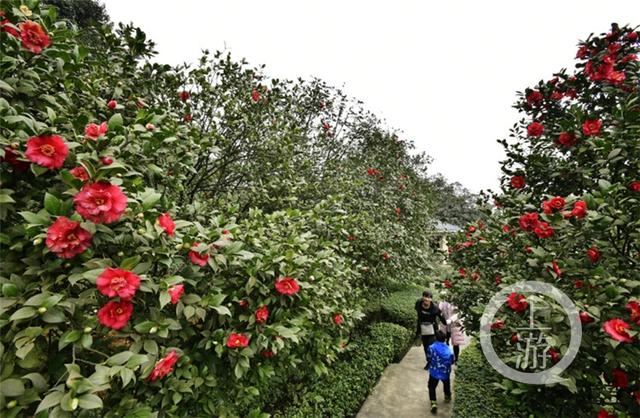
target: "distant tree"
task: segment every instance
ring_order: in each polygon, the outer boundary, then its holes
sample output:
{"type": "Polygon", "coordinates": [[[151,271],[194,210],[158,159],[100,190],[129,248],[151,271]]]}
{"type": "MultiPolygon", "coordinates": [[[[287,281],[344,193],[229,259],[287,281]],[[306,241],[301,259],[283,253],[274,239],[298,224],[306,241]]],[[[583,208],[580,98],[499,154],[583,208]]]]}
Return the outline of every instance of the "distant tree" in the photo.
{"type": "Polygon", "coordinates": [[[429,177],[430,184],[434,191],[435,200],[434,215],[436,219],[459,226],[463,226],[480,218],[482,214],[478,209],[476,202],[481,196],[473,193],[457,182],[450,183],[447,179],[440,174],[429,177]]]}
{"type": "Polygon", "coordinates": [[[59,19],[66,19],[73,22],[83,29],[96,25],[100,25],[109,23],[109,17],[103,4],[95,0],[43,0],[42,3],[55,6],[57,10],[59,19]]]}

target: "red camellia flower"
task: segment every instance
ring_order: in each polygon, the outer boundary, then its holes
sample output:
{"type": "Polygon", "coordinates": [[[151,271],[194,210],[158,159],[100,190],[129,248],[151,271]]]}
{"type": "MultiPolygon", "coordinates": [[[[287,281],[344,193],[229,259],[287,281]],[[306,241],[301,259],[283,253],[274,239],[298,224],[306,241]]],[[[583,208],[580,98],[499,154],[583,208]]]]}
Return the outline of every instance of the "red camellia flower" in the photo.
{"type": "Polygon", "coordinates": [[[553,101],[558,101],[562,99],[563,97],[563,93],[559,91],[553,91],[551,95],[550,94],[550,99],[555,100],[553,101]]]}
{"type": "Polygon", "coordinates": [[[117,296],[124,300],[131,300],[140,286],[140,278],[134,273],[123,269],[107,267],[97,278],[96,281],[96,285],[99,291],[104,295],[109,297],[113,297],[117,296]]]}
{"type": "Polygon", "coordinates": [[[183,116],[183,120],[186,122],[190,122],[194,119],[193,118],[191,114],[186,114],[183,116]]]}
{"type": "Polygon", "coordinates": [[[640,192],[640,181],[634,181],[629,184],[629,189],[634,192],[640,192]]]}
{"type": "Polygon", "coordinates": [[[45,31],[38,23],[31,21],[26,21],[19,24],[19,27],[22,46],[35,54],[40,54],[44,48],[46,48],[52,43],[48,35],[45,31]]]}
{"type": "Polygon", "coordinates": [[[614,387],[622,389],[626,389],[628,387],[629,381],[628,375],[622,370],[618,368],[617,368],[612,371],[612,383],[614,387]]]}
{"type": "Polygon", "coordinates": [[[86,137],[95,141],[107,133],[108,127],[106,122],[103,122],[99,125],[93,123],[89,123],[85,128],[85,135],[86,137]]]}
{"type": "Polygon", "coordinates": [[[587,250],[587,255],[593,264],[599,261],[601,255],[598,248],[595,245],[587,250]]]}
{"type": "Polygon", "coordinates": [[[47,230],[46,246],[59,257],[64,259],[71,258],[85,251],[91,244],[92,236],[90,232],[82,228],[79,222],[73,221],[61,215],[47,230]]]}
{"type": "Polygon", "coordinates": [[[249,342],[249,338],[246,336],[242,334],[235,333],[231,333],[228,338],[227,343],[227,347],[232,348],[243,348],[248,346],[249,342]]]}
{"type": "Polygon", "coordinates": [[[513,292],[507,298],[507,305],[513,310],[519,313],[525,311],[528,307],[528,302],[524,299],[526,299],[524,295],[513,292]]]}
{"type": "Polygon", "coordinates": [[[526,97],[526,100],[528,104],[532,106],[540,104],[541,101],[542,103],[543,97],[542,93],[536,90],[533,90],[535,91],[531,91],[526,97]]]}
{"type": "Polygon", "coordinates": [[[625,63],[636,61],[638,60],[638,56],[635,54],[629,54],[625,56],[621,61],[622,64],[627,64],[625,63]]]}
{"type": "Polygon", "coordinates": [[[253,89],[251,93],[251,98],[253,102],[258,102],[260,98],[260,94],[258,90],[257,89],[253,89]]]}
{"type": "Polygon", "coordinates": [[[167,291],[171,298],[171,303],[175,305],[175,303],[176,305],[184,293],[184,286],[183,284],[180,284],[169,287],[167,291]]]}
{"type": "Polygon", "coordinates": [[[638,325],[640,325],[640,304],[636,301],[629,301],[626,306],[627,310],[628,308],[630,312],[630,319],[638,325]]]}
{"type": "Polygon", "coordinates": [[[578,201],[574,203],[574,206],[570,215],[580,219],[585,217],[587,213],[587,205],[585,201],[578,201]]]}
{"type": "Polygon", "coordinates": [[[356,239],[357,238],[353,235],[349,235],[347,238],[348,241],[355,241],[356,239]]]}
{"type": "Polygon", "coordinates": [[[173,371],[173,366],[178,362],[179,357],[178,353],[174,350],[172,350],[163,358],[158,361],[155,366],[151,373],[147,379],[148,381],[152,382],[158,379],[160,379],[167,375],[173,371]]]}
{"type": "Polygon", "coordinates": [[[127,300],[123,300],[119,302],[111,301],[106,304],[98,311],[97,315],[100,323],[105,326],[113,329],[118,330],[126,326],[132,315],[133,311],[133,304],[127,300]]]}
{"type": "Polygon", "coordinates": [[[605,322],[603,326],[604,331],[611,336],[614,340],[622,342],[629,343],[633,342],[633,338],[625,331],[631,326],[620,318],[616,318],[605,322]]]}
{"type": "Polygon", "coordinates": [[[151,123],[147,123],[145,126],[145,129],[148,131],[154,131],[155,129],[155,125],[151,123]]]}
{"type": "Polygon", "coordinates": [[[558,137],[556,142],[560,145],[564,146],[565,147],[570,147],[576,144],[576,137],[573,133],[565,132],[561,132],[558,137]]]}
{"type": "Polygon", "coordinates": [[[460,276],[463,278],[466,276],[466,270],[463,268],[459,268],[458,271],[460,276]]]}
{"type": "Polygon", "coordinates": [[[105,182],[98,182],[84,185],[80,192],[74,197],[75,207],[76,211],[84,218],[95,223],[111,223],[119,220],[126,208],[127,204],[127,197],[118,186],[105,182]]]}
{"type": "Polygon", "coordinates": [[[600,132],[602,125],[602,121],[598,119],[594,119],[590,120],[586,120],[583,124],[582,126],[583,134],[586,136],[595,136],[600,134],[600,132]]]}
{"type": "Polygon", "coordinates": [[[529,213],[522,215],[519,219],[519,224],[521,229],[525,231],[533,231],[536,226],[537,226],[539,222],[537,213],[529,213]]]}
{"type": "MultiPolygon", "coordinates": [[[[206,253],[200,253],[192,249],[192,250],[189,251],[188,255],[192,263],[193,263],[201,267],[204,267],[207,263],[209,258],[209,254],[205,252],[206,253]]],[[[197,248],[200,244],[201,243],[197,242],[192,245],[192,248],[197,248]]]]}
{"type": "Polygon", "coordinates": [[[288,276],[284,276],[286,277],[276,279],[275,286],[277,291],[281,294],[286,295],[293,295],[297,293],[300,289],[299,285],[296,280],[288,276]]]}
{"type": "Polygon", "coordinates": [[[377,169],[373,168],[369,168],[368,170],[367,168],[367,174],[370,176],[376,176],[380,174],[380,173],[377,169]]]}
{"type": "Polygon", "coordinates": [[[451,288],[452,286],[452,282],[450,280],[446,279],[445,279],[443,283],[444,287],[447,288],[451,288]]]}
{"type": "Polygon", "coordinates": [[[525,181],[524,177],[515,175],[517,176],[513,176],[510,181],[511,186],[517,189],[520,189],[524,187],[525,185],[525,181]]]}
{"type": "Polygon", "coordinates": [[[559,267],[555,259],[554,261],[553,259],[552,264],[552,268],[554,272],[557,276],[557,277],[561,277],[562,273],[562,272],[559,267]]]}
{"type": "Polygon", "coordinates": [[[186,91],[181,91],[180,93],[179,91],[179,96],[180,100],[184,102],[188,100],[190,96],[190,93],[186,91]]]}
{"type": "Polygon", "coordinates": [[[267,305],[263,305],[256,310],[254,315],[256,323],[264,324],[267,320],[269,315],[269,311],[267,305]]]}
{"type": "Polygon", "coordinates": [[[604,409],[600,409],[597,418],[616,418],[616,416],[609,413],[604,409]]]}
{"type": "Polygon", "coordinates": [[[238,305],[243,309],[247,308],[249,303],[248,302],[248,301],[243,299],[243,300],[238,301],[238,305]]]}
{"type": "Polygon", "coordinates": [[[89,180],[89,176],[87,171],[86,170],[83,166],[78,166],[70,170],[70,172],[72,176],[84,182],[85,181],[89,180]]]}
{"type": "Polygon", "coordinates": [[[266,358],[270,358],[274,357],[275,353],[271,350],[264,350],[260,353],[262,357],[266,358]]]}
{"type": "Polygon", "coordinates": [[[112,110],[116,108],[117,106],[117,101],[112,99],[107,103],[107,107],[112,110]]]}
{"type": "Polygon", "coordinates": [[[545,214],[553,214],[553,213],[561,210],[564,209],[565,203],[565,199],[561,197],[555,197],[547,201],[543,202],[542,206],[545,214]]]}
{"type": "Polygon", "coordinates": [[[479,280],[480,276],[481,275],[477,272],[473,272],[471,276],[471,278],[474,282],[475,281],[479,280]]]}
{"type": "Polygon", "coordinates": [[[100,159],[103,165],[108,166],[112,164],[113,163],[113,159],[110,157],[108,157],[104,156],[106,157],[101,157],[100,159]]]}
{"type": "Polygon", "coordinates": [[[548,223],[544,222],[538,222],[534,229],[534,232],[538,238],[544,239],[549,238],[553,236],[554,230],[548,223]]]}
{"type": "Polygon", "coordinates": [[[176,226],[171,217],[168,213],[163,213],[158,217],[157,221],[158,223],[164,230],[169,236],[174,236],[174,232],[176,226]]]}
{"type": "Polygon", "coordinates": [[[18,160],[19,155],[14,152],[12,148],[8,147],[4,147],[5,155],[3,158],[0,158],[0,162],[5,161],[11,165],[15,170],[19,172],[23,172],[29,169],[30,164],[26,162],[18,160]]]}
{"type": "Polygon", "coordinates": [[[493,330],[503,329],[505,328],[505,324],[503,320],[496,320],[495,322],[491,324],[490,329],[493,330]]]}
{"type": "Polygon", "coordinates": [[[511,229],[510,230],[510,226],[505,224],[504,226],[503,224],[502,231],[505,233],[509,233],[511,229]]]}
{"type": "Polygon", "coordinates": [[[583,281],[578,279],[577,279],[575,280],[574,281],[574,287],[577,289],[579,289],[583,287],[584,285],[583,281]]]}
{"type": "Polygon", "coordinates": [[[381,256],[385,261],[389,261],[391,259],[391,255],[387,252],[385,250],[381,256]]]}
{"type": "Polygon", "coordinates": [[[587,324],[591,322],[593,322],[593,318],[586,312],[583,311],[579,313],[579,317],[582,324],[587,324]]]}
{"type": "Polygon", "coordinates": [[[587,58],[590,54],[590,50],[588,46],[584,45],[583,45],[578,50],[575,58],[579,59],[583,59],[587,58]]]}
{"type": "Polygon", "coordinates": [[[554,364],[558,362],[560,360],[559,353],[556,349],[552,348],[549,348],[548,352],[550,356],[552,361],[554,364]]]}
{"type": "Polygon", "coordinates": [[[398,218],[399,216],[400,218],[401,212],[401,208],[397,207],[395,208],[395,212],[398,218]]]}
{"type": "Polygon", "coordinates": [[[639,36],[637,32],[629,32],[631,33],[627,34],[626,39],[630,41],[631,42],[635,42],[638,40],[639,36]]]}
{"type": "Polygon", "coordinates": [[[496,285],[498,285],[502,283],[502,279],[500,275],[496,275],[494,280],[496,285]]]}
{"type": "Polygon", "coordinates": [[[27,149],[25,155],[31,161],[41,166],[53,169],[57,169],[62,167],[69,152],[68,148],[61,137],[56,135],[44,135],[29,138],[27,142],[27,149]]]}
{"type": "Polygon", "coordinates": [[[338,326],[342,324],[344,320],[342,315],[338,313],[335,313],[333,316],[333,320],[334,324],[338,325],[338,326]]]}
{"type": "Polygon", "coordinates": [[[517,333],[513,333],[510,338],[510,340],[512,344],[516,344],[519,340],[519,337],[517,333]]]}
{"type": "MultiPolygon", "coordinates": [[[[14,28],[7,25],[11,24],[11,22],[7,19],[1,19],[0,22],[0,26],[1,30],[7,33],[16,38],[20,37],[20,36],[19,32],[14,28]]],[[[6,13],[2,10],[0,10],[0,18],[4,18],[6,13]]]]}
{"type": "Polygon", "coordinates": [[[541,123],[537,122],[533,122],[527,126],[527,135],[530,137],[539,137],[543,134],[544,130],[544,126],[541,123]]]}

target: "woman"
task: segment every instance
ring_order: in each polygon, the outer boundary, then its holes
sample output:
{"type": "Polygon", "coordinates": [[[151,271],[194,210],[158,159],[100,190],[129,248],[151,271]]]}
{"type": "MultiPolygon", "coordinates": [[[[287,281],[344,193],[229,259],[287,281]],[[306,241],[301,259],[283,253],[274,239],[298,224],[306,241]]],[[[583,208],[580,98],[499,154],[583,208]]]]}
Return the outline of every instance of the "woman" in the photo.
{"type": "Polygon", "coordinates": [[[431,292],[426,289],[423,293],[422,298],[417,300],[415,306],[418,318],[417,325],[416,336],[420,335],[422,340],[423,347],[427,364],[424,369],[428,371],[429,361],[429,356],[428,351],[429,347],[436,339],[436,317],[442,324],[447,325],[447,321],[446,319],[438,307],[432,300],[433,297],[431,292]]]}

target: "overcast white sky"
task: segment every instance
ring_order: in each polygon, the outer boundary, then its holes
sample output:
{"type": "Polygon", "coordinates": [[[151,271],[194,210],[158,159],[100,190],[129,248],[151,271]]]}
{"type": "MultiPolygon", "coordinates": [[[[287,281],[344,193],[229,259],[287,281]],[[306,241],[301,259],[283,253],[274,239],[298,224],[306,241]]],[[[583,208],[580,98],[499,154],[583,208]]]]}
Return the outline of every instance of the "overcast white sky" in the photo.
{"type": "Polygon", "coordinates": [[[519,118],[511,106],[515,100],[515,92],[544,79],[563,67],[573,67],[577,41],[589,35],[608,31],[611,22],[640,26],[640,0],[596,1],[591,0],[481,1],[473,0],[423,1],[290,0],[214,1],[102,0],[113,22],[134,22],[156,42],[160,61],[172,64],[196,61],[202,49],[227,49],[238,59],[244,57],[253,65],[266,64],[266,74],[273,77],[288,78],[317,76],[344,90],[349,95],[364,101],[367,108],[386,120],[389,126],[400,129],[422,150],[433,156],[432,173],[441,172],[451,181],[458,181],[471,190],[498,188],[499,162],[505,155],[495,139],[507,137],[509,129],[519,118]]]}

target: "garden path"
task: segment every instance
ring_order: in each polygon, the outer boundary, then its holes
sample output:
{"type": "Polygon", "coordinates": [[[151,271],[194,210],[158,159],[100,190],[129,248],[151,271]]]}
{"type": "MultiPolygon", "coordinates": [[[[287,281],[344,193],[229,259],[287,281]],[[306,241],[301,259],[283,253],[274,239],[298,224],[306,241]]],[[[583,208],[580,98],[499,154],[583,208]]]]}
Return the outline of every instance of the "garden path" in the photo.
{"type": "Polygon", "coordinates": [[[412,418],[451,417],[451,413],[455,399],[455,365],[452,370],[451,376],[453,399],[452,403],[445,403],[442,383],[438,385],[436,395],[438,403],[438,410],[436,416],[430,412],[430,403],[428,399],[427,385],[428,373],[423,368],[425,363],[424,352],[422,346],[415,346],[410,349],[401,362],[389,365],[383,373],[378,383],[372,391],[355,418],[412,418]]]}

